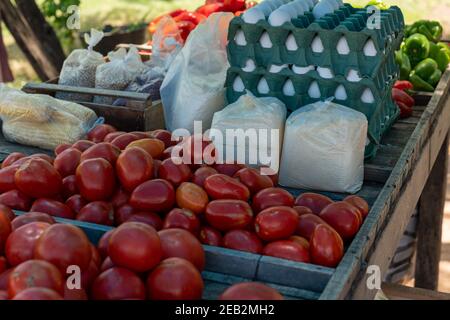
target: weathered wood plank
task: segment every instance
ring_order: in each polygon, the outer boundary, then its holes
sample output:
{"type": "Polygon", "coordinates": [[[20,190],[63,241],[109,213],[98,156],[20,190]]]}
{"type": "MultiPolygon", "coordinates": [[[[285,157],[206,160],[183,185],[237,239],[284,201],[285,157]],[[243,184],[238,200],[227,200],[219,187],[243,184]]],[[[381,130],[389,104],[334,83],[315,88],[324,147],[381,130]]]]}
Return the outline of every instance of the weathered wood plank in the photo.
{"type": "Polygon", "coordinates": [[[424,289],[436,290],[438,286],[440,257],[441,253],[441,246],[442,226],[445,202],[448,161],[448,136],[442,146],[440,152],[429,177],[419,202],[419,216],[417,250],[415,274],[415,286],[424,289]]]}
{"type": "Polygon", "coordinates": [[[383,292],[389,300],[450,300],[450,294],[417,288],[408,287],[396,284],[388,283],[382,283],[382,290],[383,292]]]}

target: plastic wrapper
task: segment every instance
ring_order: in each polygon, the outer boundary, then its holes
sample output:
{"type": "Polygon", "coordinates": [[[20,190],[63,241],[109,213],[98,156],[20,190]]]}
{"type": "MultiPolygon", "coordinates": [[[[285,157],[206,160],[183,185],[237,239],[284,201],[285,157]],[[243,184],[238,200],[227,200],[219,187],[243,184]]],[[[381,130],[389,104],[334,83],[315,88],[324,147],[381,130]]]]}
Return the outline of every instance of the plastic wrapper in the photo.
{"type": "Polygon", "coordinates": [[[218,152],[219,159],[224,162],[245,164],[256,167],[263,166],[268,166],[278,173],[281,149],[284,133],[284,129],[287,111],[285,105],[278,98],[268,97],[257,98],[248,92],[236,102],[227,106],[221,111],[215,113],[211,127],[211,134],[210,138],[213,140],[218,152]],[[242,133],[238,135],[241,139],[232,139],[232,141],[228,141],[228,137],[227,130],[238,130],[242,133]],[[222,133],[223,144],[219,145],[213,136],[215,130],[222,133]],[[252,137],[256,137],[258,141],[251,141],[244,136],[252,137]],[[229,155],[229,151],[233,150],[233,154],[229,155]]]}
{"type": "Polygon", "coordinates": [[[364,114],[341,105],[326,100],[326,102],[318,102],[301,108],[291,114],[286,123],[280,173],[280,185],[287,187],[337,192],[355,193],[361,189],[364,176],[364,154],[367,136],[368,121],[364,114]]]}
{"type": "Polygon", "coordinates": [[[60,144],[66,143],[71,144],[84,137],[89,130],[95,125],[98,119],[94,111],[81,105],[71,102],[56,99],[47,95],[35,94],[27,94],[21,91],[9,88],[4,85],[0,85],[0,117],[3,123],[2,130],[5,138],[11,142],[52,150],[60,144]]]}
{"type": "MultiPolygon", "coordinates": [[[[104,35],[102,32],[92,29],[91,31],[91,35],[85,34],[85,40],[88,45],[88,49],[78,49],[73,51],[65,61],[59,77],[59,84],[69,86],[93,88],[95,87],[96,68],[105,63],[103,56],[99,53],[94,51],[93,48],[100,42],[104,35]]],[[[72,101],[89,102],[94,98],[91,95],[75,93],[56,92],[56,98],[72,101]]]]}
{"type": "MultiPolygon", "coordinates": [[[[125,90],[132,81],[144,71],[146,67],[142,61],[137,49],[136,47],[131,47],[127,53],[126,48],[121,48],[114,52],[108,53],[109,62],[102,65],[97,68],[95,80],[95,88],[100,89],[116,90],[121,91],[125,90]]],[[[94,102],[100,104],[113,104],[114,99],[110,97],[94,96],[94,102]]]]}
{"type": "Polygon", "coordinates": [[[204,130],[209,129],[214,113],[222,109],[225,104],[225,91],[224,86],[229,65],[227,57],[227,38],[229,25],[234,16],[232,13],[214,13],[206,21],[198,25],[196,29],[191,33],[184,47],[171,64],[161,87],[161,96],[164,108],[166,127],[171,131],[182,128],[193,132],[194,121],[202,121],[204,130]]]}

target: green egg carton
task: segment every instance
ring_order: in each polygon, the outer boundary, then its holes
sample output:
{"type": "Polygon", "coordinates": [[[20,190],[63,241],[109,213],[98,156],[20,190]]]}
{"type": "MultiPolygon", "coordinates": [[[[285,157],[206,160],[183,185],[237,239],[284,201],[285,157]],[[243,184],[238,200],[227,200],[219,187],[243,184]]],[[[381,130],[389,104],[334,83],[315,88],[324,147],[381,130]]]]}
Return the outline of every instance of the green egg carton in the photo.
{"type": "Polygon", "coordinates": [[[381,24],[379,29],[368,29],[367,22],[369,16],[365,9],[356,9],[347,3],[343,8],[316,20],[310,12],[279,27],[273,27],[266,20],[262,20],[255,24],[247,24],[240,16],[233,19],[230,25],[228,37],[228,58],[231,66],[244,68],[249,58],[253,60],[257,66],[267,67],[273,65],[293,64],[300,66],[312,65],[330,68],[335,75],[346,76],[349,69],[357,69],[362,77],[375,77],[389,56],[394,55],[394,51],[399,49],[403,38],[404,20],[400,9],[395,6],[381,12],[381,24]],[[363,49],[369,38],[373,41],[377,53],[374,57],[364,55],[363,49]],[[339,41],[344,36],[350,49],[348,54],[339,54],[336,48],[339,41]],[[312,52],[311,45],[313,40],[316,36],[320,37],[324,50],[320,53],[312,52]],[[266,31],[269,36],[273,45],[269,48],[261,47],[260,38],[266,31]],[[242,29],[246,41],[246,45],[238,45],[235,41],[236,33],[242,29]],[[295,38],[297,48],[288,51],[286,41],[291,35],[295,38]]]}
{"type": "Polygon", "coordinates": [[[232,103],[238,100],[247,90],[259,97],[276,97],[285,103],[289,111],[294,111],[303,106],[335,96],[336,90],[341,84],[344,88],[348,99],[343,100],[335,99],[335,102],[361,112],[366,115],[369,123],[368,134],[370,142],[366,149],[366,157],[370,157],[374,156],[383,134],[387,131],[398,116],[399,112],[398,108],[391,98],[391,92],[392,86],[396,79],[394,78],[387,82],[384,87],[380,89],[372,79],[364,78],[358,82],[349,82],[342,76],[337,76],[332,79],[322,79],[315,70],[302,75],[295,74],[292,70],[285,69],[278,73],[270,73],[265,69],[261,67],[257,68],[254,72],[246,72],[237,67],[231,67],[228,71],[226,82],[226,94],[228,103],[232,103]],[[288,79],[292,81],[295,92],[294,96],[286,96],[283,92],[284,85],[288,79]],[[360,99],[365,89],[369,88],[372,92],[374,99],[374,103],[365,103],[360,99]],[[269,88],[269,92],[265,94],[259,93],[258,84],[263,76],[266,80],[269,88]],[[314,81],[317,82],[321,95],[313,98],[309,94],[309,88],[314,81]],[[242,92],[236,92],[233,87],[234,82],[237,75],[241,78],[245,88],[242,92]]]}

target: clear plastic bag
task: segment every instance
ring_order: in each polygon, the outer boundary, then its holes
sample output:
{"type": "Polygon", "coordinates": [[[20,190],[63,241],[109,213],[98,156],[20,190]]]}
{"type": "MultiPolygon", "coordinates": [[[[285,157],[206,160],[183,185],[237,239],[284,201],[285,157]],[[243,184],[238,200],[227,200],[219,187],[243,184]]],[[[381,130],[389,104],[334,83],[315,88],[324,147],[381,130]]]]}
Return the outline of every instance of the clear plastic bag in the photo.
{"type": "MultiPolygon", "coordinates": [[[[109,62],[102,65],[97,68],[95,80],[95,88],[100,89],[118,90],[120,91],[125,90],[130,83],[146,69],[146,67],[142,61],[138,51],[136,47],[131,47],[127,53],[126,48],[121,48],[114,52],[108,53],[109,62]]],[[[109,97],[95,96],[94,98],[94,102],[100,104],[111,104],[114,102],[114,98],[109,97]]]]}
{"type": "Polygon", "coordinates": [[[84,137],[98,119],[94,111],[81,105],[71,102],[56,99],[47,95],[35,94],[27,94],[21,91],[0,85],[0,117],[3,122],[2,130],[5,137],[8,141],[37,147],[50,150],[63,143],[72,143],[84,137]]]}
{"type": "Polygon", "coordinates": [[[223,163],[236,163],[245,164],[256,167],[264,166],[268,166],[278,173],[280,156],[287,111],[285,105],[278,98],[268,97],[257,98],[248,91],[247,94],[240,97],[238,101],[229,105],[222,110],[215,113],[211,127],[211,133],[210,137],[214,142],[217,149],[216,154],[223,163]],[[228,137],[231,132],[226,130],[238,130],[243,134],[235,140],[228,141],[228,137]],[[213,136],[215,130],[221,133],[223,144],[219,145],[213,136]],[[252,137],[256,137],[258,141],[251,141],[244,136],[252,137]],[[234,150],[232,155],[228,154],[230,150],[234,150]]]}
{"type": "Polygon", "coordinates": [[[225,104],[225,85],[226,74],[229,67],[226,48],[229,23],[234,16],[232,13],[215,13],[210,16],[191,33],[185,45],[170,66],[160,90],[163,104],[167,129],[172,131],[181,128],[186,129],[193,133],[194,121],[202,121],[204,130],[209,130],[214,113],[222,109],[225,104]]]}
{"type": "MultiPolygon", "coordinates": [[[[105,63],[103,56],[99,53],[94,51],[93,48],[103,39],[104,33],[93,29],[91,31],[91,35],[85,34],[85,40],[88,45],[88,49],[78,49],[73,51],[65,61],[59,77],[59,84],[62,85],[80,87],[95,88],[95,80],[96,70],[98,66],[105,63]]],[[[72,101],[89,102],[94,98],[91,95],[74,93],[57,92],[55,96],[59,99],[72,101]]]]}
{"type": "Polygon", "coordinates": [[[355,193],[361,189],[364,176],[364,153],[366,144],[368,124],[367,119],[363,113],[329,101],[313,103],[301,108],[290,115],[286,123],[280,173],[280,184],[287,187],[320,190],[325,191],[355,193]]]}

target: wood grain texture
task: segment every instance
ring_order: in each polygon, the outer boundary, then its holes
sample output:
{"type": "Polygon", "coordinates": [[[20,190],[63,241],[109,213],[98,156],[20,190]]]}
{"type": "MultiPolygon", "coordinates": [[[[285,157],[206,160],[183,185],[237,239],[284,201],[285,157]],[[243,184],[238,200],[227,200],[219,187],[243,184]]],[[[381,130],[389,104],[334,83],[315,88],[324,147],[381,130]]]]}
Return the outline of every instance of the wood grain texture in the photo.
{"type": "Polygon", "coordinates": [[[388,283],[382,283],[382,290],[389,300],[450,300],[450,294],[428,290],[425,289],[408,287],[396,284],[388,283]]]}

